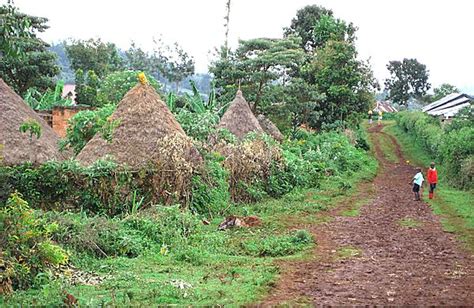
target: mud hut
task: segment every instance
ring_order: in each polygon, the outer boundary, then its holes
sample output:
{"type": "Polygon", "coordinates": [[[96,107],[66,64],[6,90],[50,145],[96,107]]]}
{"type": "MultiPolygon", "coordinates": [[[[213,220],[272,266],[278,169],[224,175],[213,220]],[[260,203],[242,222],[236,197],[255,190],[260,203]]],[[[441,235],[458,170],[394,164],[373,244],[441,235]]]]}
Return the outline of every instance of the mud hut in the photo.
{"type": "Polygon", "coordinates": [[[0,165],[18,165],[26,162],[30,162],[36,165],[43,163],[48,160],[61,160],[65,157],[58,151],[58,144],[59,138],[43,119],[37,115],[35,111],[31,108],[0,78],[0,165]],[[40,134],[39,138],[35,135],[30,136],[30,132],[20,133],[20,126],[28,122],[39,125],[40,129],[40,134]]]}
{"type": "Polygon", "coordinates": [[[130,90],[124,97],[108,120],[110,128],[110,138],[106,138],[103,132],[97,133],[87,144],[76,158],[81,164],[89,165],[99,159],[109,157],[120,164],[125,164],[135,169],[155,163],[161,159],[171,160],[177,156],[180,160],[191,162],[199,162],[201,158],[198,152],[191,143],[182,128],[166,105],[161,99],[153,87],[146,84],[139,84],[130,90]],[[172,153],[165,153],[163,147],[173,144],[173,139],[188,142],[172,153]]]}
{"type": "Polygon", "coordinates": [[[238,138],[243,139],[248,133],[253,132],[264,132],[258,121],[252,112],[248,104],[243,96],[241,91],[237,90],[236,96],[227,110],[222,117],[218,125],[218,128],[223,128],[228,130],[238,138]]]}
{"type": "Polygon", "coordinates": [[[258,121],[265,133],[271,136],[276,140],[280,142],[282,142],[284,138],[283,134],[280,131],[277,126],[262,114],[259,114],[257,118],[258,121]]]}

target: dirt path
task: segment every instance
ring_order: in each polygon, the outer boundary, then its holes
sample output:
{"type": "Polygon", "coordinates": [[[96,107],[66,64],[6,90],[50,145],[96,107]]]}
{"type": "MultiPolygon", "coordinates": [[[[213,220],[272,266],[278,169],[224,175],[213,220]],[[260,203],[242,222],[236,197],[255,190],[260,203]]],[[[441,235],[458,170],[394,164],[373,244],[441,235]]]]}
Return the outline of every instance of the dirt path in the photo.
{"type": "MultiPolygon", "coordinates": [[[[359,304],[382,305],[474,305],[474,256],[461,249],[453,235],[443,231],[438,218],[425,202],[415,202],[408,183],[413,175],[413,167],[406,164],[399,146],[393,136],[388,136],[395,145],[400,164],[391,163],[385,159],[377,139],[382,134],[381,127],[375,127],[370,130],[370,135],[375,145],[376,156],[381,166],[379,173],[373,182],[376,194],[374,200],[361,208],[359,217],[340,217],[341,209],[334,209],[331,214],[337,216],[333,222],[316,226],[312,229],[318,245],[311,260],[301,262],[287,262],[282,265],[282,277],[264,304],[271,305],[285,303],[308,303],[330,305],[355,305],[359,304]],[[402,226],[403,221],[409,226],[402,226]]],[[[365,193],[362,187],[361,194],[365,193]]]]}

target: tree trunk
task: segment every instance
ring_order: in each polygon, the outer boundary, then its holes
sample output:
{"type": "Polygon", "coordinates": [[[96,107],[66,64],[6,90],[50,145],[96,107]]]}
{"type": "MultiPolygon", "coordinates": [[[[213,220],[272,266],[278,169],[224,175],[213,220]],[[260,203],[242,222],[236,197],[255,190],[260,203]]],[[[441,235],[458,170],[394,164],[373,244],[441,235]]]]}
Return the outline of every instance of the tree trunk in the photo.
{"type": "Polygon", "coordinates": [[[252,110],[254,113],[255,114],[257,110],[257,105],[258,105],[261,98],[262,92],[263,87],[264,83],[263,81],[260,81],[258,89],[257,94],[253,108],[253,110],[252,110]]]}

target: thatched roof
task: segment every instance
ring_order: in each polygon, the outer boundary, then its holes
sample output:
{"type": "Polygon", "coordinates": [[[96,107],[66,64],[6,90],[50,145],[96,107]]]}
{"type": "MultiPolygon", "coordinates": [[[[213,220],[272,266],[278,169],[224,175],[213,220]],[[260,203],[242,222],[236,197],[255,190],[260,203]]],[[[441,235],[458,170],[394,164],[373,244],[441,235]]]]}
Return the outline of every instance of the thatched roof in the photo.
{"type": "MultiPolygon", "coordinates": [[[[161,152],[157,144],[163,137],[176,135],[186,137],[186,135],[182,128],[166,105],[160,98],[157,92],[150,85],[144,84],[138,84],[127,93],[119,104],[116,110],[108,120],[112,123],[117,120],[118,126],[113,129],[112,136],[110,141],[106,141],[100,132],[95,135],[87,144],[77,157],[82,164],[89,165],[99,159],[109,157],[121,164],[127,164],[133,168],[146,166],[155,161],[161,152]]],[[[195,148],[186,147],[182,149],[187,160],[200,160],[200,156],[195,148]]]]}
{"type": "Polygon", "coordinates": [[[17,95],[0,77],[0,165],[15,165],[30,162],[34,164],[41,164],[48,160],[61,160],[65,157],[58,151],[58,144],[59,138],[43,119],[38,116],[35,111],[26,104],[19,95],[17,95]],[[19,129],[22,124],[30,120],[36,121],[41,126],[41,134],[38,139],[35,135],[30,139],[29,133],[22,133],[19,129]]]}
{"type": "Polygon", "coordinates": [[[278,128],[278,127],[262,114],[261,114],[257,116],[257,119],[264,132],[271,136],[276,140],[280,142],[283,141],[284,137],[283,135],[278,128]]]}
{"type": "Polygon", "coordinates": [[[243,96],[241,91],[238,90],[235,98],[227,110],[222,117],[218,125],[218,128],[223,128],[228,130],[240,139],[243,139],[248,133],[253,132],[264,132],[258,121],[252,112],[248,104],[243,96]]]}

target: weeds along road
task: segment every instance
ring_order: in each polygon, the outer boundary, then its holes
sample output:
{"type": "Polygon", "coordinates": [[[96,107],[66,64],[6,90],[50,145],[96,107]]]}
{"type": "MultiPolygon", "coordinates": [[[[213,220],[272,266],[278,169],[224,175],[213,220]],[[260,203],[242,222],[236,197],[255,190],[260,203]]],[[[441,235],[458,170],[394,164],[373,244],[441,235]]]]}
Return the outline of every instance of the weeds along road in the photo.
{"type": "Polygon", "coordinates": [[[379,172],[373,183],[361,184],[358,195],[352,202],[333,210],[328,214],[336,217],[332,222],[313,226],[312,231],[318,244],[310,260],[281,264],[283,273],[277,285],[263,304],[270,305],[285,303],[308,303],[330,305],[356,305],[360,304],[395,305],[474,305],[474,256],[462,249],[452,234],[443,231],[438,217],[433,214],[431,208],[424,202],[415,201],[409,183],[414,174],[414,167],[407,164],[395,139],[381,131],[381,127],[373,127],[368,131],[375,147],[375,154],[380,164],[379,172]],[[376,191],[373,199],[360,208],[360,215],[350,217],[342,214],[371,189],[376,191]],[[391,159],[387,160],[386,148],[391,148],[391,159]],[[392,144],[382,146],[382,140],[392,144]]]}

